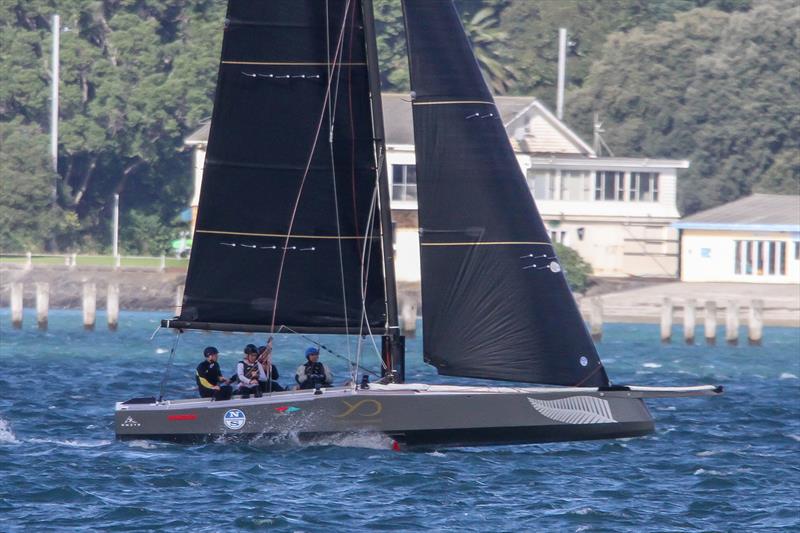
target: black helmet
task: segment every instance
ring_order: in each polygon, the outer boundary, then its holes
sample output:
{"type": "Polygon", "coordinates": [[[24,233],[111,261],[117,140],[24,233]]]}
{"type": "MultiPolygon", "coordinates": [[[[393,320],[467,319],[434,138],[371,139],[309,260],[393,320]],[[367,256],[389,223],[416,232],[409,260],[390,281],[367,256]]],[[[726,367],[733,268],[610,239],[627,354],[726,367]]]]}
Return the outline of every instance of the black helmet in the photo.
{"type": "Polygon", "coordinates": [[[205,348],[203,353],[205,357],[209,357],[211,355],[217,354],[219,353],[217,348],[213,346],[209,346],[205,348]]]}
{"type": "Polygon", "coordinates": [[[252,353],[256,354],[258,353],[257,348],[254,344],[249,344],[245,346],[244,350],[244,354],[248,355],[252,353]]]}

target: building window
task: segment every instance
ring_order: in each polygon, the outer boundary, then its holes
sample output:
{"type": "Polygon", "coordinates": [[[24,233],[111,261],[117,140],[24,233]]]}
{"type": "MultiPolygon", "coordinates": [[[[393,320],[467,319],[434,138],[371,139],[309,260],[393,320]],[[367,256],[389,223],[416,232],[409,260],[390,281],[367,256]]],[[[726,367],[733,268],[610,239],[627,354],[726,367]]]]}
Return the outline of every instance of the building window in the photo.
{"type": "Polygon", "coordinates": [[[392,165],[392,200],[397,201],[417,201],[417,192],[416,169],[415,165],[392,165]]]}
{"type": "Polygon", "coordinates": [[[735,240],[734,273],[738,275],[752,275],[763,276],[786,275],[787,247],[785,241],[743,241],[735,240]]]}
{"type": "Polygon", "coordinates": [[[629,178],[629,200],[634,201],[658,202],[658,188],[659,174],[654,172],[631,172],[629,178]]]}
{"type": "Polygon", "coordinates": [[[556,199],[556,171],[553,169],[531,169],[527,171],[527,180],[532,191],[535,199],[540,200],[551,200],[556,199]]]}
{"type": "Polygon", "coordinates": [[[597,171],[595,175],[595,200],[608,201],[620,201],[624,200],[624,173],[615,171],[597,171]]]}
{"type": "Polygon", "coordinates": [[[559,243],[567,245],[567,231],[561,231],[551,230],[550,233],[551,241],[554,243],[559,243]]]}
{"type": "Polygon", "coordinates": [[[589,171],[569,170],[564,170],[561,174],[561,199],[571,201],[581,201],[590,200],[591,173],[589,171]]]}

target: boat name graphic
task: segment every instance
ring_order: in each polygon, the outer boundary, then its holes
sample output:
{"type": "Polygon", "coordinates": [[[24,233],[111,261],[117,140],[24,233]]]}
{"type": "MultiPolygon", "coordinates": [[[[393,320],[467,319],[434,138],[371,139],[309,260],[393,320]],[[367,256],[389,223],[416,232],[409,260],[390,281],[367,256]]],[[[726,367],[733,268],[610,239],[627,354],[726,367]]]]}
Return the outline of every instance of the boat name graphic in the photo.
{"type": "Polygon", "coordinates": [[[246,417],[242,410],[236,409],[230,409],[225,413],[224,418],[224,423],[227,428],[234,430],[240,429],[244,426],[246,422],[246,417]]]}
{"type": "Polygon", "coordinates": [[[612,414],[608,400],[589,396],[575,396],[551,400],[543,400],[532,398],[527,399],[535,410],[547,418],[556,421],[568,424],[593,424],[614,423],[618,422],[612,414]]]}
{"type": "Polygon", "coordinates": [[[121,425],[123,427],[140,427],[141,425],[140,423],[130,416],[129,415],[121,425]]]}
{"type": "Polygon", "coordinates": [[[355,413],[359,416],[364,417],[372,417],[377,416],[382,412],[383,406],[379,401],[370,399],[364,399],[353,403],[343,400],[342,402],[346,407],[345,411],[340,414],[333,416],[336,418],[342,418],[347,417],[355,413]]]}

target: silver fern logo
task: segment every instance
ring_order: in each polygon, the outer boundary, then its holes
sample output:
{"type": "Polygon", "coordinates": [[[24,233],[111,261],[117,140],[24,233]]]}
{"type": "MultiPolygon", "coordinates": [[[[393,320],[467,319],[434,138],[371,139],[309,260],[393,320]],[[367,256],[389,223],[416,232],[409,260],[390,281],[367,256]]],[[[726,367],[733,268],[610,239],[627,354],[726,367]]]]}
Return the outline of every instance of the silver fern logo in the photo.
{"type": "Polygon", "coordinates": [[[607,400],[589,396],[575,396],[551,400],[544,400],[527,398],[534,409],[544,416],[552,420],[568,424],[591,424],[616,423],[607,400]]]}

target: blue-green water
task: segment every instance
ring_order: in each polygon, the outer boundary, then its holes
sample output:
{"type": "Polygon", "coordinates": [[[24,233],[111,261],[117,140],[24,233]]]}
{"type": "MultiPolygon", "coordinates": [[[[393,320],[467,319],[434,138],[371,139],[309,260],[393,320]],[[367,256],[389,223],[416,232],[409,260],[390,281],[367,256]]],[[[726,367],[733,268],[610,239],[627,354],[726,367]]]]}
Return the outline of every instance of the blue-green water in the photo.
{"type": "MultiPolygon", "coordinates": [[[[157,393],[172,338],[167,332],[149,340],[161,314],[123,313],[119,332],[82,332],[78,312],[52,312],[49,332],[40,334],[30,313],[22,331],[10,330],[8,312],[1,312],[0,325],[0,531],[97,530],[231,531],[236,530],[314,531],[326,530],[461,531],[707,531],[800,530],[800,329],[766,329],[762,348],[660,346],[656,326],[609,325],[599,350],[614,381],[660,385],[723,383],[728,393],[720,398],[651,401],[650,405],[657,422],[656,434],[630,440],[445,450],[428,453],[393,452],[382,437],[352,438],[323,446],[215,444],[193,446],[113,440],[112,413],[115,400],[157,393]]],[[[260,338],[242,335],[187,333],[181,340],[167,395],[194,394],[193,369],[205,344],[219,346],[224,370],[231,373],[243,346],[260,338]]],[[[275,361],[287,377],[301,360],[307,342],[292,336],[277,339],[275,361]]],[[[409,340],[409,381],[442,381],[420,359],[420,339],[409,340]]],[[[345,372],[345,363],[323,353],[340,378],[345,372]]],[[[326,343],[341,353],[348,352],[343,338],[326,343]]]]}

